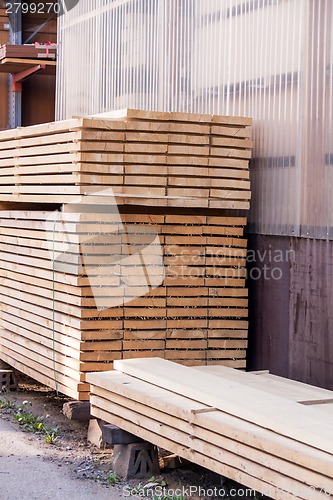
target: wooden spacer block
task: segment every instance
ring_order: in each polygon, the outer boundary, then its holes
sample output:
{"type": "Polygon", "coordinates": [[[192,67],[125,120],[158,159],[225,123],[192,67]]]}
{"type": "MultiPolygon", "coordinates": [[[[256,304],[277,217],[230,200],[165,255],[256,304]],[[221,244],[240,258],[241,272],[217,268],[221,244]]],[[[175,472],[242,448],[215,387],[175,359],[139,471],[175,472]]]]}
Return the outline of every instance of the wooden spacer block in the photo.
{"type": "Polygon", "coordinates": [[[86,421],[90,420],[92,418],[90,412],[90,402],[86,401],[71,401],[63,404],[63,413],[67,418],[71,420],[86,421]]]}
{"type": "Polygon", "coordinates": [[[175,454],[171,454],[162,458],[163,468],[170,469],[177,469],[185,466],[191,463],[187,460],[182,458],[175,454]]]}
{"type": "Polygon", "coordinates": [[[106,422],[102,420],[98,419],[91,419],[89,422],[87,438],[87,441],[95,446],[100,449],[104,449],[110,447],[103,439],[102,433],[102,429],[106,422]]]}

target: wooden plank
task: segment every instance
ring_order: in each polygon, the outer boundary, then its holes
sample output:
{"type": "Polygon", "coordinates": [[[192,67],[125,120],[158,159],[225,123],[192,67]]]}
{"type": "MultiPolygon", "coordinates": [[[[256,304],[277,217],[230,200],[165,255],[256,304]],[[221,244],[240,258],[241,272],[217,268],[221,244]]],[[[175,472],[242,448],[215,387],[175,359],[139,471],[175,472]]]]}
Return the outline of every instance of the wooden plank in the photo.
{"type": "Polygon", "coordinates": [[[64,121],[54,122],[40,124],[27,127],[19,127],[15,129],[11,129],[0,132],[0,142],[5,141],[16,139],[21,139],[31,137],[35,137],[48,135],[58,133],[66,133],[69,131],[75,130],[83,126],[83,119],[77,118],[65,120],[64,121]]]}
{"type": "Polygon", "coordinates": [[[247,170],[249,169],[249,165],[248,160],[245,159],[233,158],[229,156],[227,157],[222,156],[218,157],[209,156],[208,159],[208,166],[217,168],[215,167],[222,168],[229,167],[237,169],[243,169],[247,170]]]}
{"type": "Polygon", "coordinates": [[[207,334],[208,338],[219,339],[239,339],[237,338],[243,339],[247,339],[248,335],[248,333],[247,329],[237,329],[233,328],[233,329],[222,328],[220,329],[209,329],[207,334]]]}
{"type": "Polygon", "coordinates": [[[250,128],[236,127],[227,126],[219,125],[212,125],[211,128],[211,134],[213,135],[230,137],[239,138],[251,139],[252,135],[252,131],[250,128]]]}
{"type": "Polygon", "coordinates": [[[196,369],[215,376],[220,377],[226,380],[238,382],[246,386],[254,388],[270,394],[274,394],[295,402],[302,402],[305,400],[313,400],[321,398],[321,401],[331,401],[333,397],[333,391],[315,387],[295,381],[297,383],[290,384],[288,379],[272,375],[268,378],[266,373],[264,374],[257,375],[250,372],[245,373],[230,369],[223,366],[218,366],[208,367],[197,367],[196,369]]]}
{"type": "MultiPolygon", "coordinates": [[[[251,184],[247,181],[241,180],[235,180],[227,179],[223,178],[219,179],[214,178],[214,179],[208,177],[206,178],[202,178],[183,176],[177,177],[169,177],[167,180],[167,186],[183,186],[183,188],[200,186],[202,188],[208,188],[212,187],[221,188],[227,188],[239,190],[240,189],[249,190],[251,184]]],[[[186,174],[186,172],[183,173],[186,174]]]]}
{"type": "Polygon", "coordinates": [[[237,148],[252,149],[254,144],[253,141],[249,140],[249,139],[225,137],[214,137],[214,135],[211,139],[211,145],[213,146],[217,146],[231,148],[237,148]]]}
{"type": "Polygon", "coordinates": [[[24,71],[41,64],[46,65],[45,69],[42,70],[44,75],[55,75],[56,69],[56,62],[44,59],[43,60],[37,59],[13,58],[8,58],[0,59],[0,73],[18,73],[24,71]]]}
{"type": "Polygon", "coordinates": [[[246,127],[252,125],[252,118],[246,117],[237,117],[239,116],[232,117],[228,117],[217,115],[213,115],[212,118],[212,124],[229,125],[233,125],[246,127]]]}
{"type": "Polygon", "coordinates": [[[219,209],[238,210],[249,210],[250,208],[250,203],[248,202],[234,201],[228,201],[220,198],[220,199],[213,200],[209,200],[208,204],[209,208],[214,209],[219,209]]]}

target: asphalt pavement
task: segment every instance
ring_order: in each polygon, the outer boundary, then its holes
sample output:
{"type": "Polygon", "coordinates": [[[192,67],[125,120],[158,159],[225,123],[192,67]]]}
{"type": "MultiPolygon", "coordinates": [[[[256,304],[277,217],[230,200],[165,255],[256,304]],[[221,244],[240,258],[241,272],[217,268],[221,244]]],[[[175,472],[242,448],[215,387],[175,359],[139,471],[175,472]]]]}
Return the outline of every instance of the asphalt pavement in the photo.
{"type": "Polygon", "coordinates": [[[41,447],[36,439],[28,434],[23,433],[17,426],[9,421],[0,418],[0,500],[39,500],[43,499],[56,500],[117,500],[122,498],[121,493],[115,489],[105,487],[93,481],[79,479],[73,476],[73,471],[65,464],[59,463],[59,460],[53,460],[52,448],[48,449],[41,447]]]}

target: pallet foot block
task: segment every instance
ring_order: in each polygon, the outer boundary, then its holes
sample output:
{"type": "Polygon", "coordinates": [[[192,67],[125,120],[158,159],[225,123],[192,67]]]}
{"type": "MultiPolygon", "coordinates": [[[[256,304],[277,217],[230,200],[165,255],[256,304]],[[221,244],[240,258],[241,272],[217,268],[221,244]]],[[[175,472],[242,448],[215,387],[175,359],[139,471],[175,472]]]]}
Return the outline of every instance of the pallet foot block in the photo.
{"type": "Polygon", "coordinates": [[[16,378],[12,370],[10,370],[0,369],[0,392],[11,390],[16,390],[17,388],[17,383],[16,378]]]}
{"type": "Polygon", "coordinates": [[[147,478],[159,474],[160,472],[157,447],[147,442],[140,443],[134,443],[126,445],[114,445],[114,457],[112,465],[113,470],[120,476],[124,478],[147,478]]]}

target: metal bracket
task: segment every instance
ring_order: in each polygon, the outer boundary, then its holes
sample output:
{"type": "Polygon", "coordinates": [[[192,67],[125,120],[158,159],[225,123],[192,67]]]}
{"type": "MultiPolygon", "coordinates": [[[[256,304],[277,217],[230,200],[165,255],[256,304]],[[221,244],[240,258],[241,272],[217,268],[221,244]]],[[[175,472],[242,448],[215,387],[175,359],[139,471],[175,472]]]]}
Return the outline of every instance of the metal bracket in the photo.
{"type": "Polygon", "coordinates": [[[15,92],[22,92],[22,82],[24,81],[33,75],[38,73],[46,68],[46,65],[42,64],[40,64],[12,75],[12,91],[15,92]]]}

